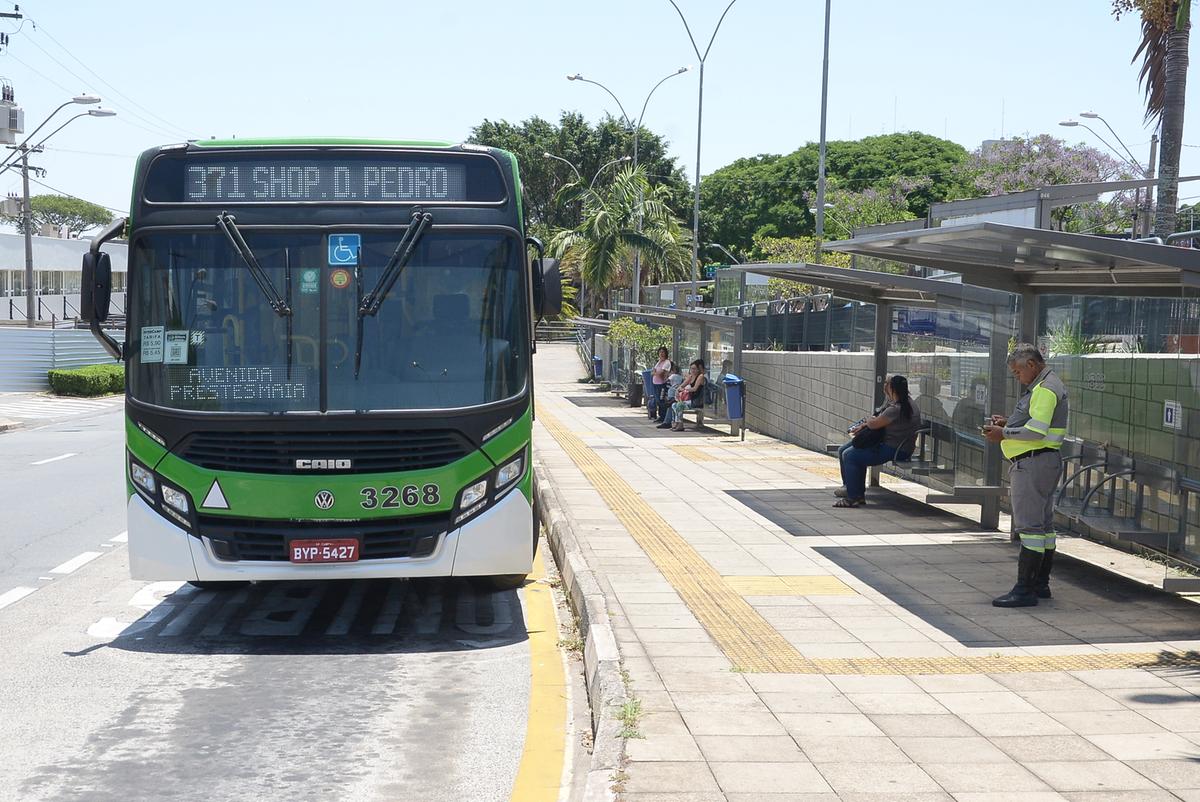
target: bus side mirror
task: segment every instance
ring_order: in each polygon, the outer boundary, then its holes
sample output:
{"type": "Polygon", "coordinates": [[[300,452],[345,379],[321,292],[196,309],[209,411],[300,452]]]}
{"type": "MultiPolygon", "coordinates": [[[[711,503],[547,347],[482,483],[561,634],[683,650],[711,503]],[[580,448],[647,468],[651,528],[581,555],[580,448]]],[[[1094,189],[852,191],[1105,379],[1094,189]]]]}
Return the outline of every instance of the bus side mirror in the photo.
{"type": "Polygon", "coordinates": [[[105,252],[89,253],[84,254],[82,262],[81,293],[81,317],[88,322],[105,322],[109,316],[112,286],[112,273],[110,256],[105,252]]]}
{"type": "Polygon", "coordinates": [[[541,290],[538,309],[539,316],[543,318],[554,317],[560,314],[562,309],[562,292],[561,275],[559,267],[559,260],[544,258],[535,263],[540,269],[540,282],[541,290]]]}

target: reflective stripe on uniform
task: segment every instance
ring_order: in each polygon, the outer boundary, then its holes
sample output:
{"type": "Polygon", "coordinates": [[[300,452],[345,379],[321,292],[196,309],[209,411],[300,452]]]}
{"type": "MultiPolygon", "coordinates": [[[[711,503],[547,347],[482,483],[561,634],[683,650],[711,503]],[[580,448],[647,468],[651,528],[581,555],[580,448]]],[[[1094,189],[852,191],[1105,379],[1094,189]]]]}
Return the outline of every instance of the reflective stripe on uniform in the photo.
{"type": "Polygon", "coordinates": [[[1044,552],[1048,546],[1047,541],[1048,538],[1053,539],[1053,535],[1020,533],[1019,536],[1023,547],[1039,553],[1044,552]]]}

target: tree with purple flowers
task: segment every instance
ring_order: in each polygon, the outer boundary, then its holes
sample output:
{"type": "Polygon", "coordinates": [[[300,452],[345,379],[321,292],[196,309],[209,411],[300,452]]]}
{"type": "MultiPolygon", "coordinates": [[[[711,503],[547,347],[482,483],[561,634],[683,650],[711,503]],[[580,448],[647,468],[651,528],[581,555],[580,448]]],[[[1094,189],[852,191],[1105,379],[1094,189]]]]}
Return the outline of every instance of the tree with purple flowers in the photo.
{"type": "MultiPolygon", "coordinates": [[[[976,149],[958,169],[961,177],[982,195],[997,195],[1034,189],[1043,186],[1130,179],[1134,177],[1127,166],[1105,153],[1084,144],[1071,145],[1046,133],[1030,137],[1018,137],[988,142],[976,149]]],[[[1118,233],[1131,225],[1136,210],[1132,191],[1112,193],[1108,199],[1099,202],[1058,208],[1051,212],[1055,227],[1067,231],[1091,233],[1118,233]]]]}

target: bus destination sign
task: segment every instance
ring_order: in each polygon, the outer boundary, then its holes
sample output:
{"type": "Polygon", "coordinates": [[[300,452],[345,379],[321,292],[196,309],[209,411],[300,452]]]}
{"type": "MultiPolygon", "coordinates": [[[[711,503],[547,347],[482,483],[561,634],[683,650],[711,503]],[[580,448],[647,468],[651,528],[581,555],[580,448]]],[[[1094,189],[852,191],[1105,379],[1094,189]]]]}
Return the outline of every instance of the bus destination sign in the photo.
{"type": "Polygon", "coordinates": [[[186,203],[359,202],[409,202],[468,201],[466,166],[460,163],[414,160],[343,159],[221,160],[206,159],[186,165],[182,198],[186,203]]]}

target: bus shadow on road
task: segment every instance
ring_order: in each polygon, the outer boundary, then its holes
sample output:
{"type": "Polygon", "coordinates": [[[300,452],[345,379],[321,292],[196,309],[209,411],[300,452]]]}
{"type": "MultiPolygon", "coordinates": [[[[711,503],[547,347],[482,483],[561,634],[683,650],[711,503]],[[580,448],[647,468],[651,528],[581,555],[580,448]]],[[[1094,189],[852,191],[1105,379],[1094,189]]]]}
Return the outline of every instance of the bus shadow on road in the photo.
{"type": "Polygon", "coordinates": [[[516,591],[492,592],[465,580],[415,580],[379,579],[313,582],[265,582],[224,590],[202,590],[180,583],[156,583],[146,587],[129,603],[145,612],[128,624],[109,618],[95,624],[89,634],[112,637],[104,646],[129,651],[158,653],[253,654],[345,654],[468,651],[508,646],[528,639],[520,601],[516,591]]]}

